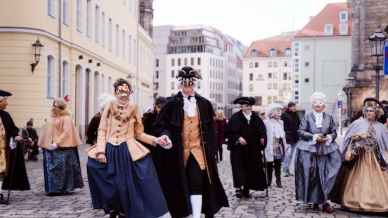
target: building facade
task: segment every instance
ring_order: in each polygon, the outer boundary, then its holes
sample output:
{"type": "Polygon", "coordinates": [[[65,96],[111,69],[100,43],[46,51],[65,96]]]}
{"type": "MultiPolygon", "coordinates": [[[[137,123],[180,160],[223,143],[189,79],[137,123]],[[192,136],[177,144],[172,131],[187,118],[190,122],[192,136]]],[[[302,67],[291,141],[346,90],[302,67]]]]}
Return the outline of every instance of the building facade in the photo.
{"type": "Polygon", "coordinates": [[[209,99],[219,108],[226,108],[230,103],[234,99],[241,94],[241,85],[242,58],[244,47],[239,41],[230,37],[211,27],[199,26],[176,27],[172,26],[160,26],[155,28],[154,37],[156,48],[156,66],[154,80],[154,90],[155,96],[170,96],[175,94],[179,91],[177,79],[178,70],[184,66],[190,66],[201,72],[202,80],[197,83],[197,92],[209,99]]]}
{"type": "Polygon", "coordinates": [[[10,100],[9,110],[13,115],[18,125],[22,127],[27,119],[34,118],[37,127],[41,126],[49,115],[50,106],[54,98],[70,96],[70,108],[73,116],[82,133],[91,117],[98,111],[98,104],[97,100],[100,94],[104,92],[112,93],[112,84],[118,78],[130,78],[135,94],[134,99],[143,108],[152,103],[152,89],[153,59],[153,44],[151,39],[139,24],[139,0],[112,1],[92,0],[46,0],[38,1],[20,0],[16,1],[4,0],[0,2],[0,88],[11,91],[14,95],[10,100]],[[39,40],[43,46],[39,54],[41,59],[32,73],[31,63],[35,62],[34,55],[36,54],[31,44],[39,40]]]}
{"type": "Polygon", "coordinates": [[[317,91],[325,93],[328,101],[327,108],[327,112],[334,112],[336,108],[336,103],[340,96],[344,95],[342,89],[346,82],[347,77],[351,67],[351,13],[350,6],[346,3],[333,3],[327,5],[320,13],[312,18],[309,23],[296,34],[292,45],[292,57],[294,69],[294,90],[293,97],[301,109],[306,111],[311,110],[310,96],[317,91]]]}
{"type": "Polygon", "coordinates": [[[284,34],[260,40],[254,41],[246,51],[244,58],[243,77],[243,96],[251,96],[256,98],[256,104],[259,106],[267,106],[272,103],[277,102],[281,102],[286,103],[291,100],[292,94],[292,68],[291,45],[294,33],[284,33],[284,34]]]}
{"type": "MultiPolygon", "coordinates": [[[[368,41],[369,36],[378,29],[387,31],[388,22],[388,18],[386,15],[388,11],[388,2],[384,0],[349,0],[348,2],[352,8],[352,68],[349,75],[349,80],[344,89],[348,99],[349,116],[361,109],[363,100],[367,97],[375,97],[376,77],[374,67],[376,63],[376,58],[371,56],[370,45],[368,41]]],[[[388,100],[388,78],[383,76],[381,71],[380,100],[388,100]]],[[[383,63],[381,59],[379,63],[383,63]]]]}

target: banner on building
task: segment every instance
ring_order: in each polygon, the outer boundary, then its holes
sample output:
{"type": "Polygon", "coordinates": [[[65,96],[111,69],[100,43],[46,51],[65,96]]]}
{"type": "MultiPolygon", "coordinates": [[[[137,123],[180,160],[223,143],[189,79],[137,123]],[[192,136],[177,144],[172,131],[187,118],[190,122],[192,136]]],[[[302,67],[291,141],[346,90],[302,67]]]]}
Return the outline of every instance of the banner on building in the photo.
{"type": "Polygon", "coordinates": [[[387,76],[388,76],[388,43],[385,43],[384,50],[384,75],[387,76]]]}

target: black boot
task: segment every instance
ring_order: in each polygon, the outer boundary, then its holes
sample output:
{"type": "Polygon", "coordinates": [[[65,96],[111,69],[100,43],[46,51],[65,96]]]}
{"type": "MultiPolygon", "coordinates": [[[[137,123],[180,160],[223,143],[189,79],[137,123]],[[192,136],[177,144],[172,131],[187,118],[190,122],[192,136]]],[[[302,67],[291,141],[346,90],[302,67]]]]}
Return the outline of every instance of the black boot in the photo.
{"type": "Polygon", "coordinates": [[[241,188],[237,188],[235,192],[236,192],[236,197],[240,199],[243,197],[243,193],[241,188]]]}
{"type": "Polygon", "coordinates": [[[268,162],[267,165],[267,181],[268,187],[271,187],[272,182],[273,166],[273,162],[268,162]]]}
{"type": "Polygon", "coordinates": [[[246,198],[250,198],[251,197],[249,191],[249,189],[245,187],[244,186],[243,192],[243,196],[246,198]]]}

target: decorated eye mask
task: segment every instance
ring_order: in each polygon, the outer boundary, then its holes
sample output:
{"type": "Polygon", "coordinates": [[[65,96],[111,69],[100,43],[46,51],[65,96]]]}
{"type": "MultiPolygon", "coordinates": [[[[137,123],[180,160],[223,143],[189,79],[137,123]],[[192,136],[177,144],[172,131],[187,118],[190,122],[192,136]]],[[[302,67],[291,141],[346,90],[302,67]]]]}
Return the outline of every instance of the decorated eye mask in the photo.
{"type": "Polygon", "coordinates": [[[123,85],[118,86],[116,93],[117,96],[121,97],[125,97],[129,96],[129,95],[131,92],[127,84],[123,84],[123,85]]]}

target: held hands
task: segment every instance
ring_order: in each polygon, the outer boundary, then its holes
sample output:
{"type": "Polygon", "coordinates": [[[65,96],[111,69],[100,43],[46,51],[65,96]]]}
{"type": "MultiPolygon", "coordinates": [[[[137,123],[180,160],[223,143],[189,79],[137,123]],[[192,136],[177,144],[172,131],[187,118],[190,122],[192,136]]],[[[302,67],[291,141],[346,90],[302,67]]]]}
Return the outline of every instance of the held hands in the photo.
{"type": "Polygon", "coordinates": [[[20,141],[24,139],[22,137],[18,135],[18,136],[15,137],[16,142],[17,141],[20,141]]]}
{"type": "Polygon", "coordinates": [[[239,137],[238,139],[238,143],[242,145],[247,145],[247,144],[246,140],[242,137],[239,137]]]}
{"type": "Polygon", "coordinates": [[[171,149],[172,147],[172,143],[169,137],[165,135],[162,136],[155,139],[154,143],[160,145],[162,148],[167,149],[171,149]]]}
{"type": "Polygon", "coordinates": [[[319,135],[316,140],[317,143],[320,144],[324,144],[328,141],[328,137],[323,135],[319,135]]]}

